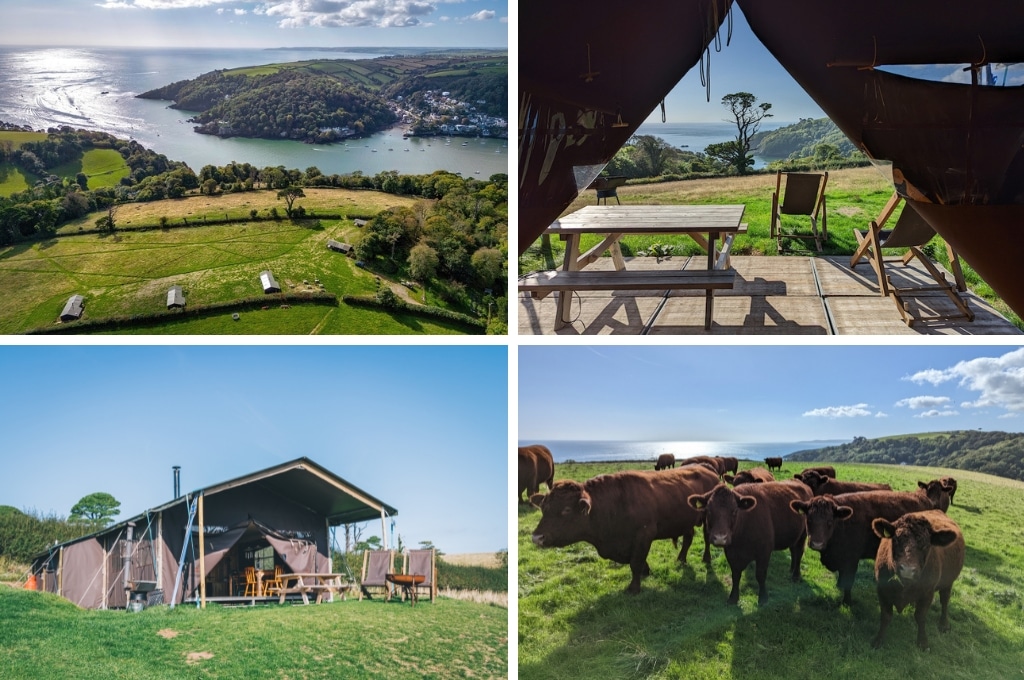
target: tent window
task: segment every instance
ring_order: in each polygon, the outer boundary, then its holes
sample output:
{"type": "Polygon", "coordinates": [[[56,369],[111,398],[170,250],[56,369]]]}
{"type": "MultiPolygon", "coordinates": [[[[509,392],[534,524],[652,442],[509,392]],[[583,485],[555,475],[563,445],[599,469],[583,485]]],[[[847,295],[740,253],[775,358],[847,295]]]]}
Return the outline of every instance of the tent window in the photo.
{"type": "Polygon", "coordinates": [[[255,551],[254,556],[254,565],[257,570],[273,570],[274,566],[274,552],[272,547],[268,545],[255,551]]]}

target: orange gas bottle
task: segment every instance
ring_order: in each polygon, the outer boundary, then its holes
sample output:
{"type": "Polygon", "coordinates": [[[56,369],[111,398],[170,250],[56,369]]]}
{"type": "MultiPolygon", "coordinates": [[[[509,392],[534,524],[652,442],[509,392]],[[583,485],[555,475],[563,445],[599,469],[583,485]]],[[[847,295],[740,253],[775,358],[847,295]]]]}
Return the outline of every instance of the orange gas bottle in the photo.
{"type": "Polygon", "coordinates": [[[31,574],[24,585],[24,589],[33,590],[37,590],[37,580],[35,575],[31,574]]]}

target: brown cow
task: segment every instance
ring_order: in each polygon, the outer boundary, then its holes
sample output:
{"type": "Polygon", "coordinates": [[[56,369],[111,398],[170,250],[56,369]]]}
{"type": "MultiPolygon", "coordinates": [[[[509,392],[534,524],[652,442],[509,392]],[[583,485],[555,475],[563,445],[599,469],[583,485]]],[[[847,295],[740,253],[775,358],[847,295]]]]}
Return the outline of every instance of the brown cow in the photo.
{"type": "Polygon", "coordinates": [[[654,469],[657,471],[665,469],[674,469],[676,463],[674,454],[668,453],[659,455],[654,469]]]}
{"type": "MultiPolygon", "coordinates": [[[[626,591],[634,594],[640,591],[641,579],[650,573],[647,558],[652,542],[659,539],[684,539],[678,558],[683,563],[693,539],[695,527],[703,523],[703,513],[693,509],[685,502],[688,494],[703,493],[718,484],[718,476],[702,466],[687,466],[669,471],[627,471],[597,476],[585,482],[558,481],[547,496],[534,496],[531,500],[542,509],[542,517],[532,536],[533,543],[540,548],[562,547],[581,541],[592,543],[600,556],[631,567],[632,579],[626,591]]],[[[710,563],[710,552],[705,531],[704,562],[710,563]]]]}
{"type": "Polygon", "coordinates": [[[829,478],[813,471],[807,471],[802,477],[798,477],[802,483],[808,486],[815,496],[828,494],[835,495],[865,491],[880,490],[891,490],[891,486],[884,484],[841,481],[829,478]]]}
{"type": "Polygon", "coordinates": [[[939,479],[943,484],[945,486],[951,487],[952,491],[949,491],[949,498],[950,504],[952,504],[957,488],[957,481],[955,478],[946,476],[939,479]]]}
{"type": "Polygon", "coordinates": [[[879,517],[892,521],[909,512],[932,509],[931,501],[919,493],[884,491],[870,491],[831,496],[816,496],[810,502],[796,501],[790,504],[793,510],[805,516],[809,547],[819,552],[822,565],[830,571],[837,572],[837,585],[843,592],[842,604],[852,606],[852,591],[860,559],[874,559],[880,543],[870,523],[879,517]]]}
{"type": "Polygon", "coordinates": [[[805,473],[812,472],[816,472],[820,475],[834,479],[838,479],[834,466],[818,466],[816,467],[810,467],[803,470],[799,474],[794,476],[795,478],[803,480],[802,478],[805,473]]]}
{"type": "Polygon", "coordinates": [[[522,497],[525,490],[527,499],[538,492],[541,484],[546,484],[550,492],[553,483],[554,469],[553,457],[549,449],[541,444],[518,448],[518,463],[519,473],[518,494],[520,503],[530,502],[522,497]]]}
{"type": "Polygon", "coordinates": [[[876,556],[875,573],[881,613],[879,630],[871,645],[876,649],[883,644],[886,631],[893,615],[893,608],[900,612],[913,601],[915,607],[915,619],[918,627],[917,644],[924,651],[929,647],[925,626],[928,611],[934,598],[935,590],[939,592],[941,609],[939,628],[941,632],[949,632],[948,606],[952,585],[962,570],[965,553],[965,544],[961,530],[955,522],[939,510],[908,513],[894,522],[879,518],[872,523],[874,531],[882,539],[876,556]]]}
{"type": "Polygon", "coordinates": [[[716,457],[722,462],[721,469],[723,475],[728,472],[736,474],[738,470],[738,459],[735,457],[716,457]]]}
{"type": "Polygon", "coordinates": [[[734,486],[738,486],[743,484],[760,483],[775,481],[774,477],[769,471],[764,468],[753,468],[736,473],[735,475],[724,475],[723,480],[734,486]]]}
{"type": "Polygon", "coordinates": [[[769,471],[776,469],[781,471],[783,460],[781,457],[769,457],[765,459],[765,463],[769,471]]]}
{"type": "Polygon", "coordinates": [[[704,465],[721,475],[724,467],[723,461],[717,457],[699,455],[680,459],[678,461],[680,466],[699,465],[704,465]]]}
{"type": "Polygon", "coordinates": [[[731,568],[732,587],[728,604],[738,604],[740,578],[743,570],[752,561],[756,562],[755,573],[759,588],[758,597],[760,605],[767,600],[766,580],[771,553],[775,550],[789,549],[791,554],[791,579],[798,582],[800,576],[800,563],[804,551],[805,527],[802,517],[790,509],[790,501],[811,499],[810,491],[805,485],[789,481],[742,485],[742,489],[732,489],[722,483],[707,493],[689,495],[688,502],[696,510],[706,509],[705,533],[714,545],[725,548],[725,554],[731,568]]]}
{"type": "Polygon", "coordinates": [[[918,493],[926,496],[933,504],[936,509],[946,512],[951,502],[952,494],[956,488],[943,483],[942,479],[936,479],[928,482],[924,482],[918,481],[918,493]]]}

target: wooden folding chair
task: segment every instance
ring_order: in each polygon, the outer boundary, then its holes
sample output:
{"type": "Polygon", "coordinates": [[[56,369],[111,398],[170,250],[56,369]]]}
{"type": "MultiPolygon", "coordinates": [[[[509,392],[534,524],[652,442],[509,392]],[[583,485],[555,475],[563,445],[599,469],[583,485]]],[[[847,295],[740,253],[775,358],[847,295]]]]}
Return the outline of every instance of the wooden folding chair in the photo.
{"type": "Polygon", "coordinates": [[[858,246],[850,261],[851,270],[863,259],[869,260],[875,272],[881,296],[892,295],[905,322],[908,326],[919,320],[965,319],[973,322],[974,315],[964,298],[959,294],[967,289],[959,259],[952,247],[946,242],[946,247],[954,283],[947,282],[945,276],[921,249],[935,236],[935,231],[911,205],[905,205],[892,228],[887,230],[883,228],[903,199],[899,194],[894,192],[877,219],[872,221],[867,230],[854,230],[858,246]],[[881,250],[888,248],[907,248],[906,253],[898,258],[906,267],[916,258],[934,281],[934,285],[906,286],[897,286],[886,269],[886,261],[881,250]],[[939,313],[929,316],[914,316],[910,311],[907,299],[939,291],[946,295],[956,308],[957,312],[948,314],[939,313]]]}
{"type": "Polygon", "coordinates": [[[265,579],[263,585],[265,596],[270,596],[276,593],[279,594],[283,584],[281,577],[283,571],[281,565],[275,565],[273,576],[265,579]]]}
{"type": "Polygon", "coordinates": [[[244,573],[245,577],[245,589],[243,595],[247,597],[251,596],[253,597],[257,596],[258,582],[254,567],[245,567],[244,573]]]}
{"type": "Polygon", "coordinates": [[[363,554],[363,564],[360,582],[359,599],[362,600],[364,593],[372,596],[371,589],[383,592],[386,602],[390,599],[392,587],[386,580],[385,575],[394,572],[394,552],[390,550],[366,550],[363,554]]]}
{"type": "MultiPolygon", "coordinates": [[[[827,216],[825,190],[828,179],[828,172],[820,173],[786,173],[778,171],[776,188],[772,196],[771,237],[776,238],[778,253],[782,252],[784,238],[791,238],[814,241],[817,251],[821,253],[823,242],[827,241],[827,216]],[[809,230],[795,226],[789,229],[784,228],[783,215],[805,217],[809,222],[810,226],[809,230]],[[782,184],[783,175],[787,176],[784,190],[782,184]],[[818,227],[819,215],[821,224],[820,232],[818,227]]],[[[785,226],[790,226],[791,219],[785,226]]]]}

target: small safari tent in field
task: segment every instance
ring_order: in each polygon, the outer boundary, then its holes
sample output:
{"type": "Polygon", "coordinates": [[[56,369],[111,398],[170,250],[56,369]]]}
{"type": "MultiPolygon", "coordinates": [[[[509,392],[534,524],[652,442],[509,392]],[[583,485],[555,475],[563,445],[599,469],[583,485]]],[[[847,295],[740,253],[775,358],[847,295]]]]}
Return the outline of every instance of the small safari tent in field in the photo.
{"type": "Polygon", "coordinates": [[[398,514],[396,509],[304,457],[178,496],[175,474],[175,499],[94,533],[54,546],[33,560],[32,570],[41,590],[56,593],[82,607],[96,609],[126,608],[130,598],[151,604],[193,601],[244,601],[245,567],[268,570],[280,565],[284,573],[330,573],[330,527],[381,519],[384,541],[388,541],[388,517],[398,514]]]}

